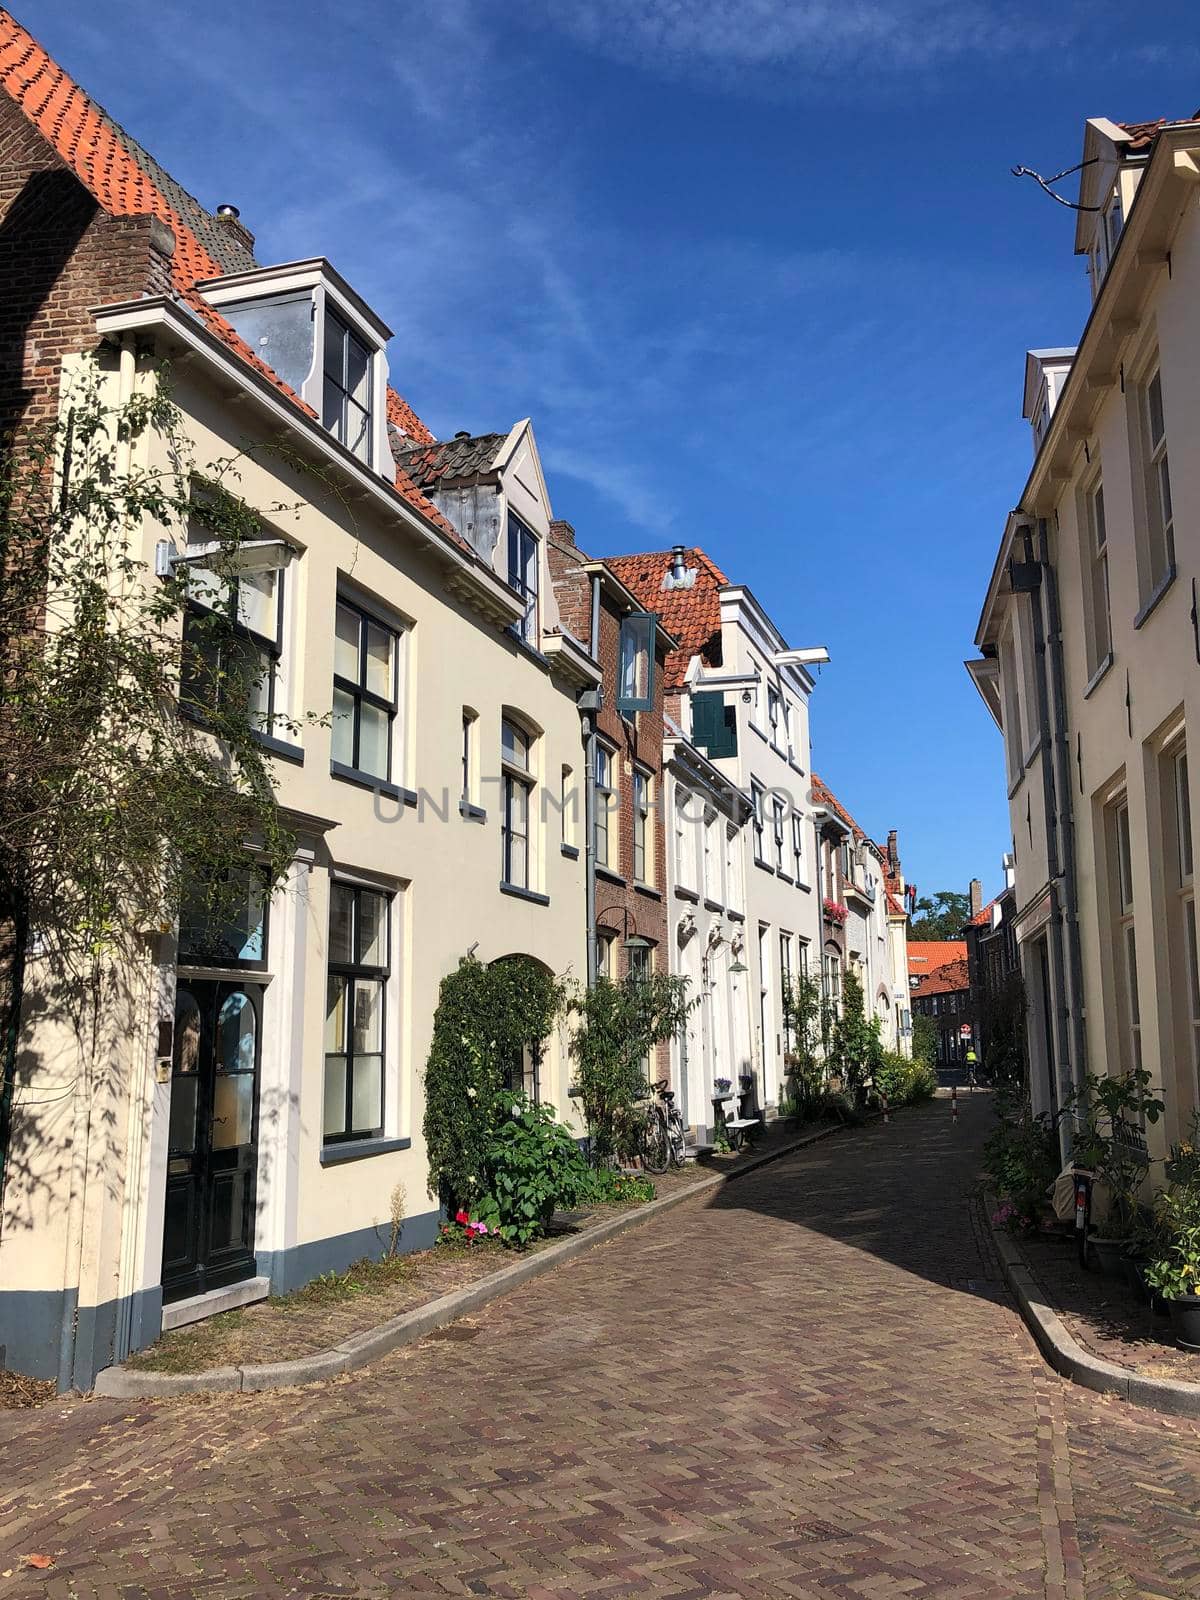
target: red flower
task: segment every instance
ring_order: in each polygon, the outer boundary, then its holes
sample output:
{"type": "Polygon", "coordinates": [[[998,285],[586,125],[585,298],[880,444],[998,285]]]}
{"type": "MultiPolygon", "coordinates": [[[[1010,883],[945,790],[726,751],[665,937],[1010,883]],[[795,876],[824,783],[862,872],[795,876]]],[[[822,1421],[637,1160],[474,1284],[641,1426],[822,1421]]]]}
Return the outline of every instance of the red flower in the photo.
{"type": "Polygon", "coordinates": [[[455,1222],[461,1225],[468,1223],[470,1219],[468,1213],[463,1210],[459,1210],[455,1216],[455,1222]]]}

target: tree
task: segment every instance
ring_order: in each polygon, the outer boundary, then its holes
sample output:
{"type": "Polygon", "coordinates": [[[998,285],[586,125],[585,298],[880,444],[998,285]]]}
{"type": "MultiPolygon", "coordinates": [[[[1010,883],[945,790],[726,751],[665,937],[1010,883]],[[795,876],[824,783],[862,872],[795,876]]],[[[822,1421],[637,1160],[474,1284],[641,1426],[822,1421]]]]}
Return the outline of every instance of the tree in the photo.
{"type": "Polygon", "coordinates": [[[642,1123],[633,1109],[649,1092],[644,1063],[655,1046],[673,1037],[684,1024],[693,1003],[687,997],[687,979],[656,972],[645,978],[628,977],[617,984],[602,977],[590,988],[576,986],[569,1005],[581,1020],[570,1039],[570,1053],[576,1064],[576,1078],[595,1157],[603,1161],[635,1154],[642,1123]]]}
{"type": "Polygon", "coordinates": [[[968,895],[953,891],[939,891],[931,896],[918,899],[915,906],[916,915],[909,926],[909,937],[916,940],[929,941],[955,940],[961,937],[962,930],[970,916],[970,900],[968,895]]]}
{"type": "Polygon", "coordinates": [[[932,1070],[936,1070],[938,1051],[938,1029],[932,1018],[922,1013],[915,1013],[912,1020],[912,1051],[914,1061],[922,1061],[932,1070]]]}
{"type": "Polygon", "coordinates": [[[842,1014],[834,1023],[830,1051],[830,1061],[842,1080],[843,1087],[860,1110],[865,1099],[867,1084],[873,1080],[875,1072],[882,1058],[881,1023],[878,1017],[868,1018],[863,987],[860,977],[852,968],[847,968],[844,979],[842,1014]]]}
{"type": "Polygon", "coordinates": [[[0,1013],[5,1048],[0,1059],[0,1162],[19,1156],[19,1131],[13,1124],[13,1085],[23,999],[35,988],[41,1016],[58,1014],[74,1025],[87,1089],[101,1065],[101,1018],[131,1013],[131,971],[173,925],[185,894],[202,923],[228,921],[251,859],[263,893],[270,893],[289,867],[294,843],[277,807],[271,766],[258,742],[251,669],[222,667],[236,630],[228,606],[195,606],[195,581],[182,566],[163,579],[149,571],[143,555],[148,528],[181,546],[198,521],[218,553],[210,564],[217,570],[243,542],[264,536],[259,515],[236,491],[238,457],[199,468],[194,463],[163,371],[119,407],[105,401],[97,374],[78,380],[65,397],[58,421],[9,446],[0,462],[0,1013]],[[179,714],[184,679],[195,685],[191,717],[179,714]],[[184,614],[193,615],[190,648],[182,646],[184,614]]]}
{"type": "Polygon", "coordinates": [[[787,1057],[788,1094],[797,1112],[802,1118],[811,1114],[824,1089],[827,1057],[836,1021],[835,1009],[815,978],[803,976],[786,982],[784,996],[785,1014],[789,1021],[792,1047],[787,1057]]]}

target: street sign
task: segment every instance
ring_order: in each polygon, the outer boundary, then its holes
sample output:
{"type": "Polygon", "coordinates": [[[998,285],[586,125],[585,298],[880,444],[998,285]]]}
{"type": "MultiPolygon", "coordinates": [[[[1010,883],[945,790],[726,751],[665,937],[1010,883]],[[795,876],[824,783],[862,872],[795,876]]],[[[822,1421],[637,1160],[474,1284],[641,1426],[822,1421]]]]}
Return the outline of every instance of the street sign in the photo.
{"type": "Polygon", "coordinates": [[[970,1039],[972,1035],[972,1024],[965,1023],[960,1026],[960,1037],[963,1039],[970,1039]]]}

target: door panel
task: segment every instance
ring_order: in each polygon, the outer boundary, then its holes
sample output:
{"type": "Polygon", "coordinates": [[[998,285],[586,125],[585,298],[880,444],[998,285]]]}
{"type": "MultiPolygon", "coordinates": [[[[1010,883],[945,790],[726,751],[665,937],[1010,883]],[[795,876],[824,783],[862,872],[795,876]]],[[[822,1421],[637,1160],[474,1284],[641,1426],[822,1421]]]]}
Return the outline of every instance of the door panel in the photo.
{"type": "Polygon", "coordinates": [[[190,980],[180,986],[177,997],[162,1272],[164,1302],[181,1298],[254,1275],[253,1239],[256,1162],[257,1091],[262,985],[190,980]]]}

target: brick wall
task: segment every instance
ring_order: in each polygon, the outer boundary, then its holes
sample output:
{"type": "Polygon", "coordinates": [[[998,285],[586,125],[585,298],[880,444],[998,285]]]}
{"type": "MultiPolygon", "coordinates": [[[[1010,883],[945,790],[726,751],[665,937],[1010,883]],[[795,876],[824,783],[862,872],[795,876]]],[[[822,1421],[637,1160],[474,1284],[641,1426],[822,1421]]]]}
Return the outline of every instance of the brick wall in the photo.
{"type": "Polygon", "coordinates": [[[63,356],[94,347],[98,341],[90,309],[102,303],[170,292],[171,231],[151,216],[110,218],[8,98],[0,100],[0,435],[10,436],[54,418],[63,356]]]}
{"type": "MultiPolygon", "coordinates": [[[[626,720],[616,710],[620,627],[623,609],[611,593],[601,592],[598,660],[603,676],[603,706],[597,725],[599,735],[611,750],[620,803],[609,816],[611,874],[596,873],[596,927],[614,934],[614,977],[626,975],[629,957],[621,947],[625,938],[636,933],[652,943],[654,971],[670,971],[669,928],[662,761],[664,722],[662,688],[664,659],[660,650],[655,675],[655,708],[626,720]],[[635,821],[633,783],[635,764],[647,769],[652,781],[652,801],[647,842],[652,861],[652,884],[639,889],[632,878],[635,821]]],[[[591,578],[580,567],[591,559],[579,548],[571,524],[559,521],[552,524],[548,546],[550,572],[563,626],[591,648],[591,578]]],[[[658,1076],[670,1076],[669,1046],[662,1045],[655,1064],[658,1076]]]]}

